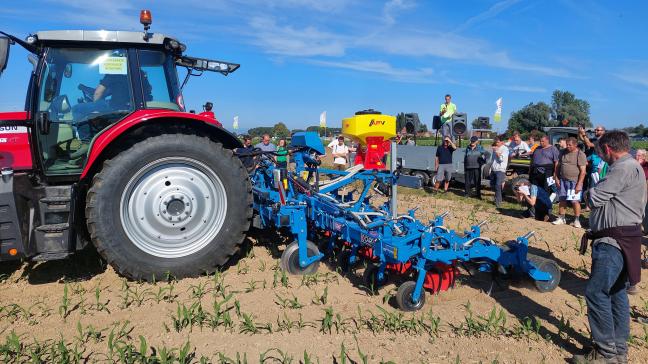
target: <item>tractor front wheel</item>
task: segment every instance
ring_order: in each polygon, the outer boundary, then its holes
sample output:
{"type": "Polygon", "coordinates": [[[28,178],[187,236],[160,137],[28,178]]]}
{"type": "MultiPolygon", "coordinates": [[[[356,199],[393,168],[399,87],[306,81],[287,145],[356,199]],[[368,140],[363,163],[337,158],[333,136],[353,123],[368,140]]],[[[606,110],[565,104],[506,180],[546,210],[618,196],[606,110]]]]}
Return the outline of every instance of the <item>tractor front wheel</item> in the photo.
{"type": "Polygon", "coordinates": [[[250,223],[251,213],[251,188],[248,176],[240,161],[221,145],[203,137],[181,134],[152,137],[136,144],[104,163],[102,169],[94,178],[87,197],[86,213],[88,228],[93,242],[99,252],[115,269],[118,273],[133,279],[153,280],[163,278],[167,275],[179,278],[211,272],[225,264],[230,257],[237,252],[250,223]]]}

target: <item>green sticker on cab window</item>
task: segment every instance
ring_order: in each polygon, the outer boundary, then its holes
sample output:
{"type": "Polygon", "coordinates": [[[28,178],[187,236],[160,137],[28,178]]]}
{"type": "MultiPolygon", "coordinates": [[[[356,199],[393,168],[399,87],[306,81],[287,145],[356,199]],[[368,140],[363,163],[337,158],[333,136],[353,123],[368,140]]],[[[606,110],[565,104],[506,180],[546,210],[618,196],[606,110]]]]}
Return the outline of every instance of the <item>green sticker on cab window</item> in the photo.
{"type": "Polygon", "coordinates": [[[127,59],[124,57],[107,57],[99,66],[99,70],[100,74],[108,74],[127,75],[127,59]]]}

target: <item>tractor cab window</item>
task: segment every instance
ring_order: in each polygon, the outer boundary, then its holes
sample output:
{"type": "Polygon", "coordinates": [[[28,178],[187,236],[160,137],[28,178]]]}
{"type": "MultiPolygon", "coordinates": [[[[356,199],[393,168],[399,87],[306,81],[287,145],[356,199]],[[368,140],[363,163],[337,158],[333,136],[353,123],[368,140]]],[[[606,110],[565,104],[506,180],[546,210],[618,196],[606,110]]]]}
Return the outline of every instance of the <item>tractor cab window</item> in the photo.
{"type": "Polygon", "coordinates": [[[174,60],[172,56],[164,52],[151,50],[140,50],[139,57],[140,66],[142,77],[142,86],[146,108],[159,108],[177,111],[183,110],[182,100],[180,94],[174,60]]]}
{"type": "Polygon", "coordinates": [[[133,111],[134,106],[129,74],[127,49],[107,49],[51,48],[47,53],[41,77],[38,105],[38,112],[46,112],[50,121],[49,132],[41,130],[39,136],[46,172],[50,174],[70,174],[80,172],[83,167],[90,142],[100,132],[133,111]]]}

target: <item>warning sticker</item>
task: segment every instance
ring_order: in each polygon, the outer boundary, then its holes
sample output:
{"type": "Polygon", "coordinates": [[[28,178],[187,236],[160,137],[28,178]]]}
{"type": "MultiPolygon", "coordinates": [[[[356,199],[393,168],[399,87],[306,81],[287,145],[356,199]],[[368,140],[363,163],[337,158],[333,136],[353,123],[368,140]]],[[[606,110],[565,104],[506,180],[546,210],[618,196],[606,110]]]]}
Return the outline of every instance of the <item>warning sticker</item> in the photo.
{"type": "Polygon", "coordinates": [[[124,57],[107,57],[99,66],[99,74],[106,74],[127,75],[127,59],[124,57]]]}

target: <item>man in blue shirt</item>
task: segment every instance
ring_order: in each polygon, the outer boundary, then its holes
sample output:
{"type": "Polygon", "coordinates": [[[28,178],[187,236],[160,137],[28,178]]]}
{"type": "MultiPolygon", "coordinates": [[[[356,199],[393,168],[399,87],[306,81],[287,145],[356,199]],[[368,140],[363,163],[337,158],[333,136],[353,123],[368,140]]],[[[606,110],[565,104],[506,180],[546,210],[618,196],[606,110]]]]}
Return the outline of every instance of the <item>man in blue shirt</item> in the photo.
{"type": "Polygon", "coordinates": [[[442,145],[437,148],[435,161],[436,169],[436,175],[435,190],[438,191],[441,182],[444,182],[444,192],[447,192],[452,174],[453,168],[452,159],[452,155],[456,148],[450,137],[446,136],[442,145]]]}

